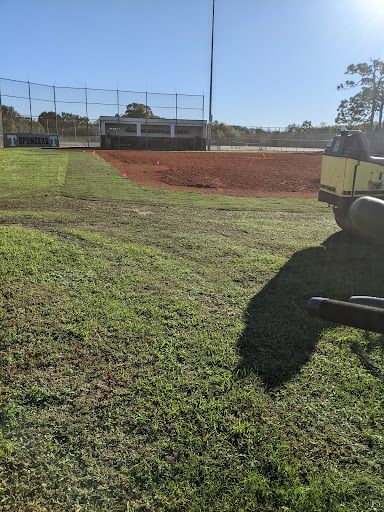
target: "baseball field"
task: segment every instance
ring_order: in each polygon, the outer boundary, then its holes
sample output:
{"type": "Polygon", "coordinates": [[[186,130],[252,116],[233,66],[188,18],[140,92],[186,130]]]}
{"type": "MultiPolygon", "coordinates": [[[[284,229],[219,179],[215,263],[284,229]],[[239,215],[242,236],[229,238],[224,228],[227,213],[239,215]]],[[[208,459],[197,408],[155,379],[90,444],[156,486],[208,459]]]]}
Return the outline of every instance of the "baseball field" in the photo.
{"type": "Polygon", "coordinates": [[[381,335],[331,324],[307,316],[306,303],[313,295],[345,300],[352,294],[384,296],[382,273],[384,248],[349,238],[336,227],[331,209],[316,200],[322,158],[318,155],[257,153],[128,152],[4,149],[0,153],[0,510],[23,512],[229,511],[272,512],[369,512],[384,510],[383,466],[384,462],[384,339],[381,335]]]}
{"type": "Polygon", "coordinates": [[[224,152],[166,152],[110,151],[99,151],[102,158],[109,162],[134,182],[141,185],[176,190],[202,192],[244,197],[289,197],[306,198],[317,197],[320,181],[321,155],[311,154],[268,153],[224,152]]]}

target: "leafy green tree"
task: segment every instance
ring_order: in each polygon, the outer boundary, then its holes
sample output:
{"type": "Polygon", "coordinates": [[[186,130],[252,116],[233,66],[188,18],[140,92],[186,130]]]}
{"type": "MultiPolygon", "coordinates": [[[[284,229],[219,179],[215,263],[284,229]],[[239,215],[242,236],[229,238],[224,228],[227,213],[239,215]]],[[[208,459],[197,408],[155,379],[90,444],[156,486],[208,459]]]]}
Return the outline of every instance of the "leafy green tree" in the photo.
{"type": "Polygon", "coordinates": [[[307,120],[303,121],[303,122],[301,126],[302,131],[306,131],[311,129],[312,127],[312,122],[308,120],[307,120]]]}
{"type": "Polygon", "coordinates": [[[212,123],[212,129],[211,133],[216,136],[220,138],[239,138],[239,133],[234,127],[223,122],[218,122],[217,120],[212,123]]]}
{"type": "Polygon", "coordinates": [[[99,130],[98,122],[91,122],[88,117],[76,115],[71,113],[63,112],[62,111],[59,126],[62,134],[74,134],[74,130],[76,130],[76,135],[83,136],[92,135],[97,135],[99,130]]]}
{"type": "Polygon", "coordinates": [[[31,124],[30,120],[22,117],[14,108],[14,107],[3,105],[1,106],[2,114],[3,128],[4,132],[30,132],[31,128],[31,124]]]}
{"type": "Polygon", "coordinates": [[[368,126],[371,114],[372,98],[372,92],[370,88],[365,88],[355,95],[348,99],[342,100],[337,110],[338,114],[335,120],[336,123],[354,126],[362,126],[364,125],[368,126]]]}
{"type": "Polygon", "coordinates": [[[147,118],[158,119],[159,117],[160,116],[155,116],[152,111],[151,108],[141,103],[131,103],[126,106],[126,111],[124,115],[121,117],[138,118],[147,118]]]}
{"type": "Polygon", "coordinates": [[[286,128],[286,131],[290,133],[297,132],[302,132],[307,131],[313,128],[312,123],[311,121],[307,120],[306,120],[300,125],[293,123],[289,124],[286,128]]]}
{"type": "Polygon", "coordinates": [[[56,128],[60,135],[73,136],[75,132],[78,136],[91,136],[98,135],[99,131],[99,126],[98,121],[91,122],[88,118],[70,113],[62,112],[61,115],[51,111],[45,111],[40,113],[37,121],[33,120],[31,122],[30,118],[21,116],[13,107],[2,105],[1,109],[3,120],[3,132],[22,132],[47,133],[47,127],[50,133],[56,133],[56,128]],[[57,126],[56,124],[57,117],[57,126]]]}
{"type": "Polygon", "coordinates": [[[333,133],[338,133],[340,129],[340,126],[338,125],[330,125],[325,122],[320,122],[320,126],[318,127],[314,127],[317,133],[330,133],[335,134],[333,133]]]}
{"type": "Polygon", "coordinates": [[[48,128],[49,133],[56,133],[57,127],[61,126],[60,125],[61,120],[61,116],[52,111],[48,111],[48,112],[45,111],[40,113],[38,117],[38,121],[42,127],[45,132],[48,128]],[[57,121],[57,126],[56,124],[57,121]]]}
{"type": "Polygon", "coordinates": [[[86,117],[84,117],[70,113],[62,112],[61,114],[61,118],[63,122],[68,123],[76,123],[76,125],[81,126],[81,125],[86,126],[88,122],[89,124],[89,119],[86,117]]]}
{"type": "Polygon", "coordinates": [[[252,128],[239,125],[231,125],[238,133],[241,136],[250,136],[255,134],[258,129],[252,127],[252,128]]]}
{"type": "Polygon", "coordinates": [[[286,131],[290,133],[296,132],[300,131],[300,126],[295,123],[291,123],[286,127],[286,131]]]}
{"type": "Polygon", "coordinates": [[[378,59],[370,59],[370,63],[362,63],[349,65],[345,74],[356,76],[356,80],[348,80],[336,87],[339,90],[346,90],[360,88],[359,92],[348,100],[342,100],[338,108],[338,115],[335,121],[353,125],[364,123],[368,123],[368,130],[372,131],[374,126],[375,116],[379,114],[378,126],[380,130],[382,127],[382,122],[384,102],[384,62],[378,59]]]}

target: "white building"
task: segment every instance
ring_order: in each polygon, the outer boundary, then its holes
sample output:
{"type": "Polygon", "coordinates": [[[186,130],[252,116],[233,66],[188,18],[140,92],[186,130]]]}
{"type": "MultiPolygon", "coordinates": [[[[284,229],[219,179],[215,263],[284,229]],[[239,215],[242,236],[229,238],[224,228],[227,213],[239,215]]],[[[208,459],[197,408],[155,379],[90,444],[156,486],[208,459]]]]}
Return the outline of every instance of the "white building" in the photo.
{"type": "Polygon", "coordinates": [[[101,147],[105,149],[138,149],[143,150],[148,149],[187,150],[206,150],[207,124],[205,120],[155,119],[150,118],[108,117],[99,117],[101,143],[101,147]]]}

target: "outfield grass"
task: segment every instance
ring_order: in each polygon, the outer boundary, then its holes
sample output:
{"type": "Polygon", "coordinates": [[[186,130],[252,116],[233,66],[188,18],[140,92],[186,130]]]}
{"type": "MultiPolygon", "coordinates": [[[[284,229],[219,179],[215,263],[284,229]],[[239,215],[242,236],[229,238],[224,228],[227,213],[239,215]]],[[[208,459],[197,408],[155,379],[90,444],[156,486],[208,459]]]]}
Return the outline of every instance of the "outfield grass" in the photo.
{"type": "Polygon", "coordinates": [[[325,323],[307,316],[305,304],[313,294],[345,300],[354,293],[384,296],[383,273],[384,249],[353,240],[338,231],[330,209],[314,200],[239,198],[158,190],[134,185],[106,162],[89,153],[9,149],[0,151],[0,380],[0,510],[27,512],[76,511],[258,511],[262,512],[375,511],[384,510],[384,441],[383,434],[384,342],[380,335],[325,323]]]}

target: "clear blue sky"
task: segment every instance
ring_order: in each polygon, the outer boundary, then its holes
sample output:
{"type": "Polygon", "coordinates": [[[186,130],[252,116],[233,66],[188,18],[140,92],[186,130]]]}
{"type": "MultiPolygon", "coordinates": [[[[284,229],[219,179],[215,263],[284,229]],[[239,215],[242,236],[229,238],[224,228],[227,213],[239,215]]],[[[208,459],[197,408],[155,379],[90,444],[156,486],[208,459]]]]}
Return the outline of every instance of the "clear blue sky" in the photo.
{"type": "MultiPolygon", "coordinates": [[[[1,42],[0,77],[57,85],[100,88],[146,91],[205,95],[206,119],[208,112],[212,0],[16,0],[0,0],[1,42]]],[[[384,59],[384,0],[216,0],[213,87],[213,118],[230,124],[279,127],[308,120],[317,126],[320,122],[333,123],[342,97],[350,96],[336,90],[336,86],[346,79],[344,72],[350,63],[366,62],[371,58],[384,59]]]]}

